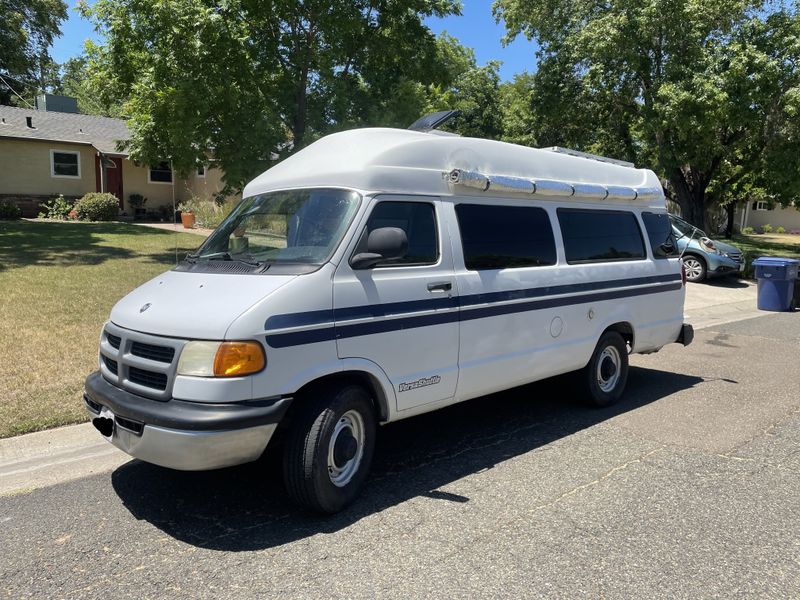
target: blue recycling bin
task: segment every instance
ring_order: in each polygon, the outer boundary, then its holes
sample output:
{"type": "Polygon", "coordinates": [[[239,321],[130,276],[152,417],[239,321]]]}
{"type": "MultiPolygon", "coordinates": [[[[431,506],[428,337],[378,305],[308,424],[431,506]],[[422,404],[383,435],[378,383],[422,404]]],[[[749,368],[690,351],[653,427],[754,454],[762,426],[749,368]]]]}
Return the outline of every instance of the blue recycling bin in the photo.
{"type": "Polygon", "coordinates": [[[774,311],[789,311],[795,309],[795,285],[798,278],[798,269],[800,265],[800,261],[793,259],[774,257],[760,257],[753,261],[757,283],[757,306],[759,310],[774,311]]]}

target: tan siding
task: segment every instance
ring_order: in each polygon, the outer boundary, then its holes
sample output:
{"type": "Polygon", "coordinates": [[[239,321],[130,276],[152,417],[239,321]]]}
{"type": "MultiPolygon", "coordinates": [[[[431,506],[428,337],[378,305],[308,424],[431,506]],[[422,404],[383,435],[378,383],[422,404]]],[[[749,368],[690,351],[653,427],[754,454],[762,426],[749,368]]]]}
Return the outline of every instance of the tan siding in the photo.
{"type": "MultiPolygon", "coordinates": [[[[191,173],[184,183],[183,190],[183,198],[187,199],[195,196],[201,199],[213,199],[214,195],[221,191],[225,185],[222,179],[223,173],[221,169],[213,167],[206,167],[205,177],[197,177],[195,172],[191,173]]],[[[241,195],[229,196],[229,198],[241,199],[241,195]]]]}
{"type": "Polygon", "coordinates": [[[0,194],[40,195],[44,196],[62,194],[66,196],[80,197],[89,192],[96,191],[95,160],[96,151],[92,147],[75,144],[19,140],[0,138],[0,194]],[[51,177],[50,150],[80,151],[81,179],[51,177]]]}
{"type": "MultiPolygon", "coordinates": [[[[125,196],[125,208],[129,211],[129,198],[131,194],[137,193],[142,195],[148,199],[145,207],[151,210],[163,205],[172,206],[173,196],[172,184],[164,184],[148,183],[148,167],[135,164],[127,159],[123,161],[123,192],[125,196]]],[[[175,181],[176,202],[180,201],[178,195],[180,181],[175,181]]]]}
{"type": "MultiPolygon", "coordinates": [[[[775,228],[782,225],[787,232],[794,231],[800,231],[800,212],[797,208],[791,207],[785,208],[777,207],[772,210],[761,211],[757,211],[752,208],[751,202],[747,212],[747,222],[744,224],[757,230],[764,225],[768,224],[775,228]]],[[[736,212],[735,223],[737,227],[741,224],[741,208],[736,212]]]]}

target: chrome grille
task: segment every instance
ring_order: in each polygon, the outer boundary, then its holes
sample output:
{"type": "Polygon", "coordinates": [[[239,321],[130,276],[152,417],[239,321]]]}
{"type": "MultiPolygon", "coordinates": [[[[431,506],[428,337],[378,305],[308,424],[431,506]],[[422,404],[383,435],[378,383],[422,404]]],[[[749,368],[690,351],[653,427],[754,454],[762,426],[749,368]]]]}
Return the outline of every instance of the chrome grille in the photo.
{"type": "Polygon", "coordinates": [[[168,379],[166,374],[162,373],[157,373],[134,367],[129,367],[128,372],[129,379],[136,384],[160,390],[166,389],[168,379]]]}
{"type": "Polygon", "coordinates": [[[171,363],[174,357],[175,349],[171,347],[153,345],[135,341],[131,344],[131,353],[136,356],[160,362],[171,363]]]}
{"type": "Polygon", "coordinates": [[[184,340],[162,337],[121,328],[109,322],[105,326],[100,343],[100,369],[104,378],[114,385],[139,395],[159,400],[168,400],[171,396],[177,365],[177,359],[184,344],[184,340]]]}
{"type": "Polygon", "coordinates": [[[103,356],[103,360],[105,365],[113,375],[118,375],[118,363],[114,360],[107,357],[103,356]]]}

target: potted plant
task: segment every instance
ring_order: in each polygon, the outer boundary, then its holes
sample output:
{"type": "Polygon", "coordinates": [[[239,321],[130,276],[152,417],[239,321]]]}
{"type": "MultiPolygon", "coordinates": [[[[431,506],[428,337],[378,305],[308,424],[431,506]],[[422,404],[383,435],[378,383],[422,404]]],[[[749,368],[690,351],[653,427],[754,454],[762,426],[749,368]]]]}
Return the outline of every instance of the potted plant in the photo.
{"type": "Polygon", "coordinates": [[[179,204],[177,208],[180,212],[182,225],[186,229],[190,229],[194,227],[196,220],[194,212],[194,203],[190,200],[179,204]]]}
{"type": "Polygon", "coordinates": [[[129,204],[132,209],[134,219],[144,218],[146,214],[144,207],[148,199],[141,194],[135,193],[129,195],[129,204]]]}

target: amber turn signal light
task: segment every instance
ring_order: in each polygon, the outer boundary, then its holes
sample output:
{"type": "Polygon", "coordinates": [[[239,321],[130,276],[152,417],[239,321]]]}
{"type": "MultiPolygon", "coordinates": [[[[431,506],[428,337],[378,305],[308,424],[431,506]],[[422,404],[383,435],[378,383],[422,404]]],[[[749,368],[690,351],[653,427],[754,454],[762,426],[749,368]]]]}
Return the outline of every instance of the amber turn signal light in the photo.
{"type": "Polygon", "coordinates": [[[221,377],[227,377],[242,376],[256,373],[264,369],[266,362],[263,348],[259,343],[252,341],[242,342],[224,342],[220,344],[214,359],[214,376],[221,377]]]}

